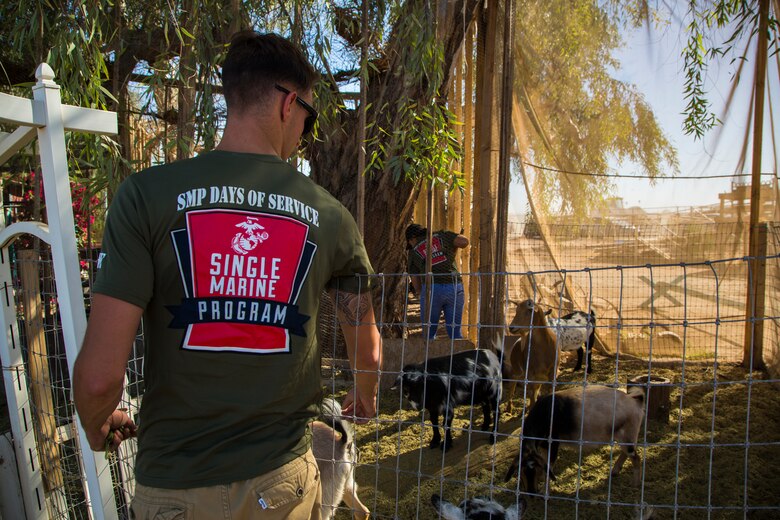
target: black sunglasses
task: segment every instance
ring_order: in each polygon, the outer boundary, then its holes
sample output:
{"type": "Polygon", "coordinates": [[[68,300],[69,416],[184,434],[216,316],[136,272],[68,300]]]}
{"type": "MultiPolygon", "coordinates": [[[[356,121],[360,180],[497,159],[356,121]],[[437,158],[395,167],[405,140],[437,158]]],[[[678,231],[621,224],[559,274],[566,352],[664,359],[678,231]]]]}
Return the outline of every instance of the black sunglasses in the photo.
{"type": "MultiPolygon", "coordinates": [[[[296,102],[302,106],[307,112],[309,114],[304,121],[304,126],[302,135],[307,135],[313,128],[318,116],[317,110],[315,109],[301,98],[299,94],[296,97],[296,102]]],[[[288,95],[292,92],[281,85],[275,84],[276,89],[288,95]]]]}

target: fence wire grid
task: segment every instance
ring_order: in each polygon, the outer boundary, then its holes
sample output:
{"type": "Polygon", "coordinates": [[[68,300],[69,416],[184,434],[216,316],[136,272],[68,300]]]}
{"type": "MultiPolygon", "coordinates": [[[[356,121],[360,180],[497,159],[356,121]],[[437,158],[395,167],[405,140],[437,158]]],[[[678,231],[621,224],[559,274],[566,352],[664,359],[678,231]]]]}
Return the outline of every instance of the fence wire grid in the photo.
{"type": "MultiPolygon", "coordinates": [[[[745,277],[751,271],[750,259],[743,256],[690,262],[671,261],[553,270],[537,259],[536,269],[514,270],[512,250],[507,273],[463,273],[464,285],[480,288],[486,276],[504,280],[505,321],[493,324],[476,314],[463,320],[465,340],[449,340],[442,320],[435,340],[423,338],[418,299],[403,273],[374,276],[377,325],[382,331],[401,330],[400,338],[385,336],[377,418],[356,428],[360,457],[355,471],[361,501],[368,506],[372,518],[440,518],[430,501],[434,494],[456,505],[465,498],[483,497],[503,507],[523,506],[523,518],[777,518],[780,514],[776,460],[780,460],[780,415],[777,411],[778,298],[778,249],[772,240],[766,260],[765,314],[755,320],[764,324],[763,360],[770,370],[747,370],[742,364],[745,328],[745,277]],[[492,404],[500,409],[498,424],[484,431],[480,404],[470,397],[454,410],[450,431],[454,442],[449,450],[431,449],[431,414],[413,410],[400,391],[391,389],[406,365],[473,349],[480,332],[489,329],[503,338],[503,355],[507,360],[518,337],[505,334],[518,302],[529,297],[557,317],[571,310],[595,311],[597,339],[590,372],[573,370],[575,359],[555,349],[556,374],[549,380],[529,378],[517,371],[503,382],[518,382],[516,393],[492,404]],[[644,391],[645,399],[637,440],[639,483],[634,483],[632,460],[615,476],[609,472],[620,453],[616,404],[603,420],[607,433],[597,438],[583,434],[562,442],[558,460],[553,462],[550,449],[540,451],[541,458],[554,469],[555,480],[539,478],[538,489],[527,489],[510,466],[523,463],[520,448],[529,408],[529,384],[541,384],[543,397],[573,388],[584,390],[600,386],[625,392],[630,382],[644,391]],[[403,284],[402,319],[383,322],[390,286],[403,284]],[[514,409],[506,411],[510,398],[514,409]]],[[[46,502],[50,518],[89,518],[82,480],[74,414],[48,250],[40,247],[32,257],[16,253],[14,291],[27,373],[39,375],[30,379],[34,422],[38,444],[37,456],[47,489],[46,502]],[[37,283],[24,282],[23,271],[31,266],[37,283]],[[31,334],[38,334],[45,349],[35,345],[31,334]],[[31,314],[31,306],[37,299],[40,308],[31,314]],[[42,325],[33,326],[37,315],[42,325]]],[[[333,309],[325,296],[317,328],[323,354],[323,392],[340,400],[353,381],[333,309]]],[[[128,441],[111,463],[118,517],[127,519],[134,488],[133,467],[135,444],[128,441]]],[[[121,404],[136,416],[143,396],[143,335],[139,333],[127,371],[127,387],[121,404]]],[[[352,518],[352,512],[342,503],[335,514],[336,519],[352,518]]],[[[87,260],[84,281],[88,303],[91,266],[87,260]]],[[[586,416],[583,407],[567,419],[575,422],[586,416]]],[[[538,240],[518,234],[512,240],[538,240]]],[[[526,248],[523,262],[534,258],[526,248]]],[[[14,367],[2,367],[6,378],[14,367]]],[[[477,291],[478,301],[490,297],[477,291]]],[[[549,421],[556,424],[557,407],[549,421]]],[[[524,334],[537,332],[526,325],[524,334]]]]}

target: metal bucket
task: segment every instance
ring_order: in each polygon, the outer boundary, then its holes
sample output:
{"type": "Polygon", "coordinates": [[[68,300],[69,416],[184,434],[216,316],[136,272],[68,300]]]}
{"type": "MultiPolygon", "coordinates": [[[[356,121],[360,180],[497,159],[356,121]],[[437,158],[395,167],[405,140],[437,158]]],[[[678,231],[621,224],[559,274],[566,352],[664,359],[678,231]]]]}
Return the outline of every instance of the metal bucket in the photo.
{"type": "Polygon", "coordinates": [[[673,386],[668,378],[651,375],[640,375],[629,379],[627,383],[627,387],[639,387],[643,389],[646,397],[647,417],[650,420],[664,422],[668,422],[671,408],[670,397],[673,386]]]}

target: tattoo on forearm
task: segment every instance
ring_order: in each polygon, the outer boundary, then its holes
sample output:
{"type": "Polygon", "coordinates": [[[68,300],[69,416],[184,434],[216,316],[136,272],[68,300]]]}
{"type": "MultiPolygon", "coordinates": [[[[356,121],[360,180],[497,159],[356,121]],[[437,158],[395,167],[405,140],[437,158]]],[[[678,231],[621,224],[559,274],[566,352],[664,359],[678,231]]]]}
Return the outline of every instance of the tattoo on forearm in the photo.
{"type": "Polygon", "coordinates": [[[335,291],[334,297],[337,309],[342,313],[347,322],[353,325],[358,325],[366,316],[371,307],[371,302],[370,295],[366,294],[357,294],[340,291],[335,291]]]}

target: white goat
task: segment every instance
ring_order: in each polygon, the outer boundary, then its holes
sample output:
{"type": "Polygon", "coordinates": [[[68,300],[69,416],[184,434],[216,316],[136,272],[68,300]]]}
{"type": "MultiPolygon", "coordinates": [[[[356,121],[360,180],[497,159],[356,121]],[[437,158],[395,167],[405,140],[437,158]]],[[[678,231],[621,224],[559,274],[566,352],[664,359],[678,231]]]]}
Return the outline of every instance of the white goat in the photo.
{"type": "Polygon", "coordinates": [[[312,449],[319,468],[321,477],[322,499],[321,516],[323,520],[329,520],[333,518],[342,499],[352,511],[355,520],[367,520],[371,511],[359,500],[357,493],[358,489],[354,474],[358,459],[358,453],[355,441],[354,425],[341,417],[341,407],[338,402],[330,398],[323,399],[321,421],[315,421],[311,424],[312,434],[312,449]]]}

